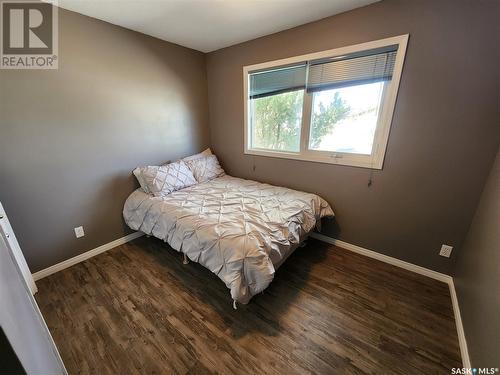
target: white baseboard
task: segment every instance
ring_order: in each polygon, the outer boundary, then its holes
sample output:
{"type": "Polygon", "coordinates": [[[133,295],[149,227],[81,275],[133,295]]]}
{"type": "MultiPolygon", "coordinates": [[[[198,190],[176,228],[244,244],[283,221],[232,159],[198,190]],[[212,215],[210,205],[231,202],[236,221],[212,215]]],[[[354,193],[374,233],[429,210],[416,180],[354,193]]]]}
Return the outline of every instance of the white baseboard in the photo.
{"type": "Polygon", "coordinates": [[[143,232],[135,232],[120,238],[111,242],[105,244],[81,254],[49,267],[39,271],[33,274],[33,279],[36,281],[81,262],[99,254],[109,250],[113,248],[126,243],[143,235],[143,232]]]}
{"type": "Polygon", "coordinates": [[[319,233],[314,232],[309,235],[311,237],[340,247],[366,256],[416,273],[441,281],[447,283],[449,283],[451,276],[441,273],[395,258],[370,250],[339,240],[330,237],[319,233]]]}
{"type": "Polygon", "coordinates": [[[471,368],[471,364],[466,341],[465,334],[461,317],[460,309],[453,278],[450,279],[449,286],[450,292],[453,308],[459,342],[463,365],[464,368],[471,368]]]}
{"type": "Polygon", "coordinates": [[[310,237],[342,248],[389,264],[429,277],[448,284],[450,292],[456,325],[462,360],[463,365],[466,369],[471,367],[469,355],[458,302],[456,291],[452,277],[446,274],[441,273],[395,258],[367,249],[315,232],[311,232],[310,237]]]}

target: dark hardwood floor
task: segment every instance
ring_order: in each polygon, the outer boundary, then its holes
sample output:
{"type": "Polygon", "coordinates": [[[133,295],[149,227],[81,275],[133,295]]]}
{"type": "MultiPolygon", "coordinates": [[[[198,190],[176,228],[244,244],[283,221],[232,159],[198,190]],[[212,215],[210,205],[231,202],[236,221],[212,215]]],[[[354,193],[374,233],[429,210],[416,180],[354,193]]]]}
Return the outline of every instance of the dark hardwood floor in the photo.
{"type": "Polygon", "coordinates": [[[39,281],[37,300],[70,374],[171,374],[217,373],[226,374],[365,374],[449,374],[452,367],[462,367],[450,296],[445,284],[312,239],[305,248],[299,248],[278,271],[271,286],[245,306],[233,311],[228,289],[215,275],[196,263],[183,266],[181,255],[159,240],[142,237],[39,281]]]}

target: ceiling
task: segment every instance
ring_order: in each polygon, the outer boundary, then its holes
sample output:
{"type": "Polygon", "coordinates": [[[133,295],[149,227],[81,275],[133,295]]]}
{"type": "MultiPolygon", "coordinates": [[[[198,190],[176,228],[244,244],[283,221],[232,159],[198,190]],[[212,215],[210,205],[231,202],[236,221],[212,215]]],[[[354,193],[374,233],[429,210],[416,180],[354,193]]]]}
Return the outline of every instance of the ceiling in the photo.
{"type": "Polygon", "coordinates": [[[171,42],[204,52],[208,52],[307,23],[369,4],[380,0],[59,0],[60,7],[171,42]]]}

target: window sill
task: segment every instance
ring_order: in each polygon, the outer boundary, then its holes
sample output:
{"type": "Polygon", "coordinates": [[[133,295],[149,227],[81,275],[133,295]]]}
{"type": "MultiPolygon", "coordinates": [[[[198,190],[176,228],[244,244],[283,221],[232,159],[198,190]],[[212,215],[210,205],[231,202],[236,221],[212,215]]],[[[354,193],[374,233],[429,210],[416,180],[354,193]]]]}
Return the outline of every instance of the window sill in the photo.
{"type": "Polygon", "coordinates": [[[319,155],[317,154],[302,154],[291,152],[274,151],[266,150],[246,149],[243,154],[251,155],[295,160],[330,164],[375,169],[382,169],[383,161],[376,157],[371,155],[348,154],[330,153],[332,154],[327,153],[319,155]]]}

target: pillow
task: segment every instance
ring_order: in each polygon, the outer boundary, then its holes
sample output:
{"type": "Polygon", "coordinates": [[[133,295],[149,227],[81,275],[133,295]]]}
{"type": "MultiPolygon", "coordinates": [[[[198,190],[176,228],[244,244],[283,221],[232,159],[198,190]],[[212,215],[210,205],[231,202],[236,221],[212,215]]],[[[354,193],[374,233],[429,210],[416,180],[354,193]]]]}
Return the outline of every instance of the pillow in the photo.
{"type": "MultiPolygon", "coordinates": [[[[138,181],[141,187],[144,192],[149,194],[152,192],[150,191],[149,191],[148,187],[142,176],[142,172],[148,167],[138,167],[132,171],[134,175],[138,181]]],[[[200,153],[183,158],[182,161],[188,161],[197,159],[202,158],[206,156],[212,155],[212,152],[210,148],[207,148],[207,149],[200,153]]],[[[164,165],[168,164],[167,162],[166,164],[162,164],[164,165]]]]}
{"type": "MultiPolygon", "coordinates": [[[[138,167],[133,170],[134,177],[135,176],[138,181],[140,185],[142,190],[146,193],[151,194],[145,181],[142,175],[143,171],[148,167],[138,167]]],[[[162,164],[162,165],[166,165],[169,163],[164,163],[166,164],[162,164]]]]}
{"type": "Polygon", "coordinates": [[[225,175],[224,171],[221,167],[216,156],[214,155],[210,155],[208,156],[188,161],[186,163],[189,168],[198,182],[199,183],[211,180],[218,177],[225,175]]]}
{"type": "Polygon", "coordinates": [[[181,160],[185,162],[202,158],[207,156],[212,155],[211,149],[209,148],[207,148],[207,149],[200,153],[190,156],[186,157],[182,159],[181,160]]]}
{"type": "Polygon", "coordinates": [[[161,166],[150,166],[142,168],[141,176],[149,192],[158,197],[165,196],[174,191],[196,184],[197,182],[187,165],[182,161],[176,162],[161,166]]]}
{"type": "Polygon", "coordinates": [[[144,180],[142,176],[142,171],[146,168],[144,167],[138,167],[133,170],[133,173],[140,185],[143,191],[149,194],[150,192],[145,181],[144,180]]]}

